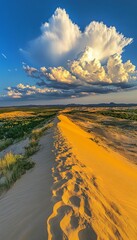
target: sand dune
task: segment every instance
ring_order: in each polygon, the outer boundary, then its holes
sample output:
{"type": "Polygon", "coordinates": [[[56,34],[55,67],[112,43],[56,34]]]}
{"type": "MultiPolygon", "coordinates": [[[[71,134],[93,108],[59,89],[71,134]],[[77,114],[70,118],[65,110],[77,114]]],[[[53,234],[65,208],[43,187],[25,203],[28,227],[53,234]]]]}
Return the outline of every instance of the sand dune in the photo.
{"type": "Polygon", "coordinates": [[[36,162],[36,166],[19,180],[15,184],[0,200],[0,239],[9,240],[88,240],[92,240],[96,239],[101,240],[136,240],[137,232],[137,205],[137,166],[131,163],[119,154],[110,149],[106,149],[94,142],[92,135],[83,130],[64,115],[62,114],[58,116],[58,120],[45,136],[41,138],[41,149],[32,159],[36,162]]]}
{"type": "Polygon", "coordinates": [[[109,149],[105,149],[91,140],[91,134],[87,133],[67,118],[66,116],[60,115],[59,117],[58,130],[55,141],[56,155],[56,164],[53,170],[54,183],[53,188],[53,196],[55,203],[53,209],[53,211],[48,220],[48,226],[49,240],[52,239],[88,240],[93,239],[129,239],[136,240],[137,233],[137,229],[136,225],[137,221],[137,209],[136,205],[137,201],[137,167],[129,162],[119,154],[109,149]]]}

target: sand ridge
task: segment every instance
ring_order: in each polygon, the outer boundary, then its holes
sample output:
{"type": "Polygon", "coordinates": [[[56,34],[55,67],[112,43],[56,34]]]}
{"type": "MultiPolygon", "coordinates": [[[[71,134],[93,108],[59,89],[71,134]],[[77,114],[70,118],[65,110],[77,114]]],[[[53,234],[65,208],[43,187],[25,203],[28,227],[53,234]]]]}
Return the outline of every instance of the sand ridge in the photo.
{"type": "Polygon", "coordinates": [[[53,212],[50,216],[48,220],[48,226],[49,240],[54,239],[71,239],[69,240],[78,239],[83,239],[82,236],[84,236],[84,239],[92,239],[90,238],[96,239],[96,234],[93,229],[89,222],[91,215],[90,206],[88,200],[88,194],[87,192],[89,188],[85,189],[86,185],[83,185],[84,180],[79,170],[83,168],[83,167],[72,154],[71,150],[63,137],[59,131],[57,131],[55,143],[56,155],[56,164],[53,168],[52,171],[54,179],[54,183],[52,188],[54,205],[53,212]],[[82,183],[83,189],[79,187],[82,183]]]}
{"type": "Polygon", "coordinates": [[[75,124],[64,115],[60,115],[55,141],[56,157],[56,164],[53,168],[52,171],[54,179],[53,190],[53,198],[54,204],[53,211],[48,220],[48,228],[49,240],[64,239],[74,240],[107,239],[132,239],[132,240],[136,239],[137,230],[136,226],[137,218],[137,210],[136,206],[137,198],[137,169],[135,165],[131,164],[119,154],[109,149],[105,149],[91,140],[91,134],[87,133],[75,124]]]}

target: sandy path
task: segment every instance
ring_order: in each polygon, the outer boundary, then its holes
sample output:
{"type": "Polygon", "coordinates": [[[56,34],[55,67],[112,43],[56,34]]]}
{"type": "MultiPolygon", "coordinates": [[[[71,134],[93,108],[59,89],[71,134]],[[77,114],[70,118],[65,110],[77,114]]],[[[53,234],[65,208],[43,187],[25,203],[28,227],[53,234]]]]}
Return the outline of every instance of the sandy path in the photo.
{"type": "Polygon", "coordinates": [[[54,158],[54,155],[52,151],[53,145],[53,129],[50,129],[41,139],[41,149],[37,154],[33,156],[33,160],[36,162],[36,166],[19,180],[15,184],[0,200],[0,239],[5,240],[42,240],[47,239],[47,235],[46,218],[50,215],[52,207],[51,198],[52,175],[51,170],[54,158]]]}
{"type": "Polygon", "coordinates": [[[105,149],[91,140],[91,135],[87,133],[63,115],[60,115],[55,142],[56,154],[56,164],[53,169],[54,182],[53,189],[53,196],[55,203],[53,209],[53,211],[48,220],[48,226],[49,240],[67,239],[72,240],[92,240],[96,239],[101,240],[108,240],[112,239],[127,240],[131,239],[136,240],[137,232],[137,204],[137,166],[129,162],[119,154],[109,149],[105,149]]]}

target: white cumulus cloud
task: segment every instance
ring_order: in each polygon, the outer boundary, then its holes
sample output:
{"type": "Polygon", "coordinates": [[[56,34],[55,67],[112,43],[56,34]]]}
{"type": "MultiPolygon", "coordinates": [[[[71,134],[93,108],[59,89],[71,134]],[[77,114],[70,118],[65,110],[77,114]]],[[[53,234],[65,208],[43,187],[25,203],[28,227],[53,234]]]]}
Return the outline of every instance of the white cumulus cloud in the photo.
{"type": "Polygon", "coordinates": [[[128,82],[128,81],[130,78],[130,74],[135,72],[135,67],[130,61],[129,59],[127,62],[123,63],[122,60],[121,55],[116,54],[110,57],[109,58],[107,63],[107,67],[108,75],[112,82],[128,82]]]}
{"type": "Polygon", "coordinates": [[[127,38],[122,34],[118,32],[115,27],[107,27],[104,23],[100,22],[93,21],[87,26],[86,26],[84,31],[82,32],[77,24],[74,24],[71,20],[69,16],[64,9],[57,8],[55,12],[49,20],[49,21],[44,23],[41,27],[41,35],[37,38],[29,42],[28,46],[24,51],[22,48],[21,52],[31,59],[32,61],[41,65],[54,66],[52,65],[58,66],[65,61],[74,59],[78,54],[84,50],[87,45],[92,48],[93,57],[97,59],[102,61],[108,59],[109,56],[116,54],[121,54],[125,46],[126,46],[132,42],[132,38],[127,38]]]}
{"type": "Polygon", "coordinates": [[[28,49],[21,51],[27,56],[31,58],[34,62],[43,63],[51,64],[49,65],[56,64],[56,66],[60,60],[61,64],[64,59],[66,59],[67,61],[68,56],[73,49],[77,47],[77,42],[81,35],[81,33],[78,26],[71,21],[68,14],[67,14],[65,10],[58,8],[57,8],[55,12],[51,18],[50,17],[49,22],[45,22],[41,27],[41,35],[37,38],[33,40],[29,43],[29,45],[28,49]]]}
{"type": "Polygon", "coordinates": [[[41,98],[47,98],[45,97],[51,98],[49,97],[54,98],[63,95],[63,92],[60,90],[55,89],[51,88],[50,89],[45,87],[43,88],[38,87],[34,85],[28,85],[30,84],[25,85],[21,83],[14,87],[8,87],[7,90],[7,94],[3,97],[13,99],[37,99],[38,95],[40,99],[41,98]]]}
{"type": "Polygon", "coordinates": [[[99,22],[93,21],[86,28],[84,33],[83,34],[83,41],[82,41],[86,46],[90,46],[93,50],[93,54],[94,58],[96,58],[100,60],[104,60],[109,58],[108,57],[117,53],[117,54],[121,54],[123,51],[124,47],[131,43],[132,42],[132,38],[128,38],[124,37],[124,35],[118,32],[117,31],[115,27],[107,27],[103,22],[99,22]]]}
{"type": "Polygon", "coordinates": [[[86,47],[85,51],[79,55],[77,59],[68,62],[67,68],[63,67],[64,66],[45,68],[47,67],[41,67],[40,70],[28,66],[24,67],[24,68],[28,75],[43,81],[47,86],[57,87],[62,88],[66,88],[66,86],[75,88],[79,86],[90,86],[96,84],[104,83],[108,85],[120,83],[126,83],[130,80],[133,80],[136,75],[135,67],[129,60],[123,63],[122,58],[120,54],[115,54],[110,56],[107,60],[105,64],[102,64],[101,61],[93,57],[93,52],[91,47],[86,47]]]}

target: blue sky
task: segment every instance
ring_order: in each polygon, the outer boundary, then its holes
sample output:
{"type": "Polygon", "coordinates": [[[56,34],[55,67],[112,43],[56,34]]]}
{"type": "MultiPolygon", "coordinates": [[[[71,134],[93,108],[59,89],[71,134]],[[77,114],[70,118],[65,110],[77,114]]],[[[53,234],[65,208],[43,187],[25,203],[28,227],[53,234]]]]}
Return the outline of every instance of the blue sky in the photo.
{"type": "MultiPolygon", "coordinates": [[[[44,42],[42,50],[37,44],[38,51],[34,53],[34,47],[30,47],[29,42],[38,38],[42,34],[40,28],[46,21],[47,23],[57,8],[65,9],[65,10],[72,22],[77,24],[81,32],[84,32],[85,27],[89,25],[92,21],[102,22],[108,26],[106,27],[114,26],[118,32],[122,33],[127,38],[133,38],[133,42],[130,44],[126,44],[123,48],[124,52],[121,53],[123,62],[130,60],[133,65],[137,66],[137,60],[136,56],[137,50],[137,17],[136,13],[137,5],[137,1],[122,0],[108,1],[104,1],[100,0],[96,1],[83,0],[67,1],[49,1],[41,0],[37,1],[21,0],[20,1],[16,0],[0,0],[0,94],[5,97],[0,97],[1,105],[12,100],[14,102],[19,101],[25,103],[31,102],[47,104],[51,103],[72,102],[89,103],[113,101],[117,102],[136,102],[137,91],[135,86],[128,88],[127,86],[117,87],[112,80],[113,84],[108,85],[104,90],[103,81],[101,77],[102,82],[98,84],[98,88],[94,92],[92,87],[91,93],[87,92],[85,85],[81,87],[73,87],[72,79],[77,78],[77,85],[81,86],[79,82],[80,76],[66,68],[66,63],[62,64],[71,58],[72,62],[74,57],[74,52],[79,54],[81,50],[84,51],[85,44],[82,50],[79,46],[79,51],[69,51],[63,56],[61,61],[57,54],[54,55],[53,51],[44,56],[40,55],[42,51],[48,51],[49,42],[44,42]],[[60,79],[55,79],[54,84],[50,83],[54,80],[50,78],[52,72],[47,72],[44,76],[44,87],[47,95],[41,95],[41,79],[38,81],[35,80],[41,76],[38,69],[42,67],[50,67],[50,65],[56,67],[61,66],[71,73],[71,85],[65,78],[65,85],[62,85],[63,79],[60,83],[60,79]],[[11,87],[13,91],[19,91],[16,86],[20,83],[24,85],[35,86],[39,89],[33,91],[35,91],[35,97],[32,93],[30,98],[23,92],[23,98],[21,97],[22,91],[17,99],[10,97],[5,96],[7,92],[4,88],[11,87]],[[28,75],[28,72],[24,66],[25,71],[23,70],[22,63],[23,62],[37,70],[28,75]],[[53,52],[53,57],[48,61],[48,54],[52,55],[53,52]],[[106,91],[109,87],[115,89],[112,91],[106,91]],[[47,92],[47,88],[52,89],[51,94],[47,92]],[[55,90],[60,89],[62,95],[55,90]],[[28,53],[32,56],[32,58],[28,57],[28,53]],[[57,62],[51,60],[57,58],[57,62]],[[53,92],[57,92],[54,97],[53,92]],[[46,81],[51,84],[47,85],[46,81]],[[23,48],[23,51],[18,50],[23,48]],[[38,61],[35,60],[37,56],[38,61]]],[[[119,83],[126,81],[126,85],[128,80],[121,80],[119,76],[115,76],[119,79],[119,83]]],[[[104,65],[104,59],[100,57],[100,63],[104,65]]],[[[95,49],[92,54],[96,56],[95,49]]],[[[77,64],[82,64],[79,59],[77,64]]],[[[23,91],[28,90],[28,86],[26,90],[23,86],[23,91]]],[[[74,50],[78,47],[76,46],[71,50],[74,50]]],[[[120,61],[115,59],[113,62],[120,61]]],[[[71,31],[69,35],[73,35],[71,31]]],[[[110,58],[109,54],[106,58],[110,58]]],[[[85,81],[89,83],[89,79],[85,81]]],[[[32,91],[30,87],[28,91],[32,91]]],[[[80,44],[73,40],[77,43],[75,45],[80,44]]]]}

